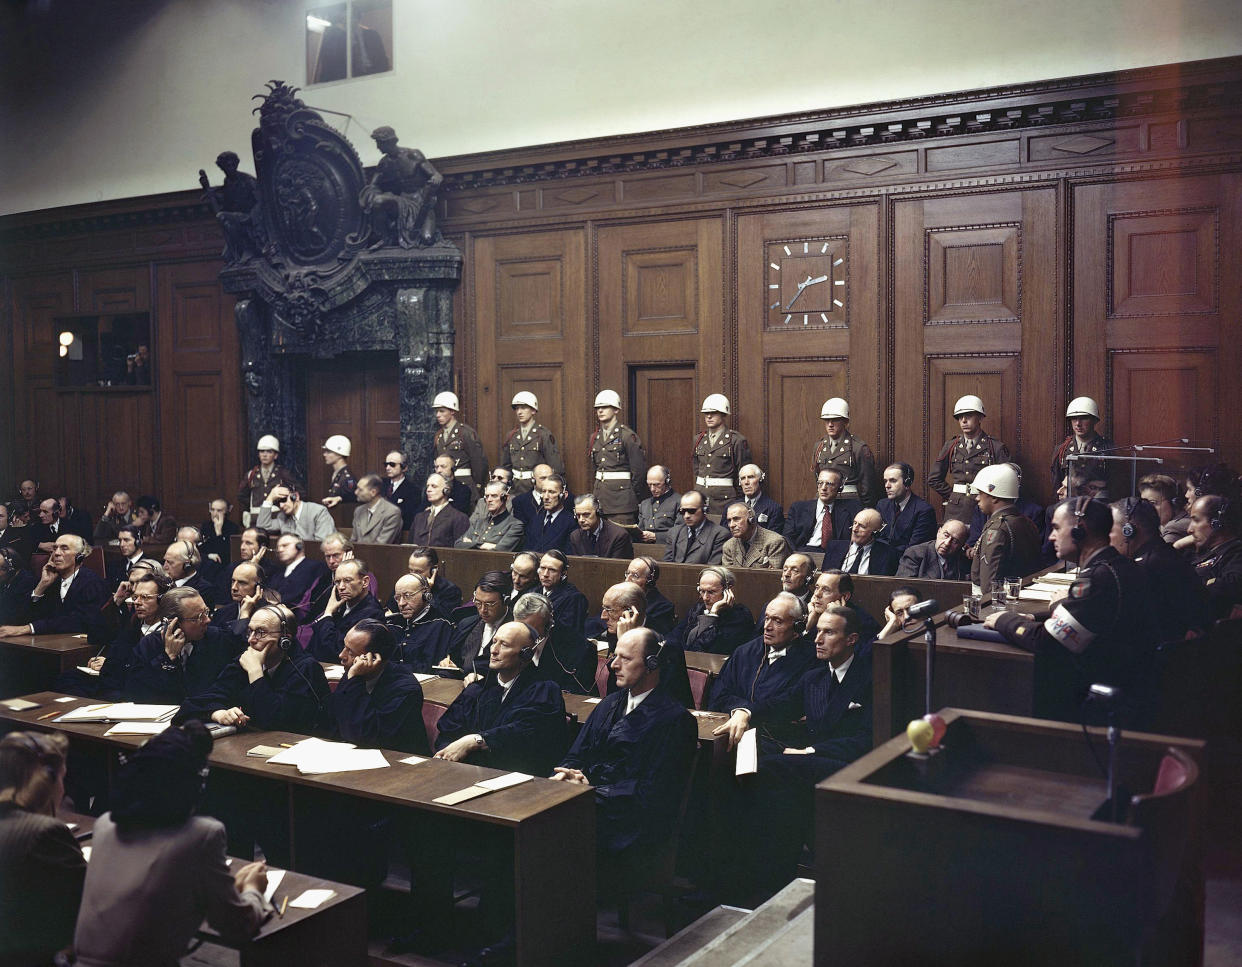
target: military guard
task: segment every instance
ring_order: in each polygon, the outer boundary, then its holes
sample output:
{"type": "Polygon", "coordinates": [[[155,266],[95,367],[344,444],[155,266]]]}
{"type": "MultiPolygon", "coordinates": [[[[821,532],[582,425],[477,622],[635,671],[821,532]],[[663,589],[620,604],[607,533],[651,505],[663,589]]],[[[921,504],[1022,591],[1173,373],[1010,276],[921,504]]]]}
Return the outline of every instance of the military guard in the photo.
{"type": "Polygon", "coordinates": [[[814,473],[831,467],[840,470],[845,478],[838,496],[859,500],[865,508],[874,508],[880,496],[880,491],[874,455],[866,443],[854,437],[849,430],[849,405],[843,398],[830,398],[822,405],[820,417],[824,422],[826,433],[817,446],[812,468],[814,473]]]}
{"type": "Polygon", "coordinates": [[[293,476],[287,469],[277,463],[280,452],[280,443],[277,437],[271,434],[265,434],[259,438],[256,449],[259,461],[244,477],[238,492],[238,504],[243,510],[243,522],[248,525],[251,518],[256,517],[260,508],[265,504],[272,489],[280,484],[289,487],[296,486],[293,476]]]}
{"type": "Polygon", "coordinates": [[[954,408],[954,415],[962,432],[948,440],[941,449],[928,477],[929,488],[939,494],[944,502],[944,520],[959,520],[969,525],[976,504],[968,487],[982,467],[1009,461],[1009,451],[1004,443],[991,437],[982,430],[982,421],[986,414],[983,402],[978,396],[967,395],[958,399],[954,408]]]}
{"type": "Polygon", "coordinates": [[[549,465],[557,475],[564,475],[565,467],[553,434],[534,419],[540,407],[537,397],[529,391],[520,391],[512,398],[512,405],[518,424],[507,436],[501,447],[499,465],[510,470],[513,477],[510,488],[511,497],[515,498],[531,491],[534,485],[534,468],[542,463],[549,465]]]}
{"type": "Polygon", "coordinates": [[[984,467],[977,474],[971,485],[980,509],[987,517],[977,544],[972,565],[971,578],[974,593],[988,593],[992,581],[1010,577],[1023,577],[1039,568],[1042,536],[1032,521],[1021,513],[1016,504],[1020,489],[1020,478],[1011,466],[1003,464],[984,467]]]}
{"type": "Polygon", "coordinates": [[[726,419],[730,414],[729,400],[723,394],[709,394],[703,402],[701,410],[706,428],[696,438],[692,456],[695,479],[695,489],[709,497],[714,505],[723,509],[728,503],[739,495],[738,474],[741,468],[751,462],[751,455],[747,439],[726,425],[726,419]]]}
{"type": "MultiPolygon", "coordinates": [[[[1114,441],[1095,432],[1100,419],[1099,409],[1095,399],[1083,396],[1070,401],[1065,414],[1072,431],[1054,452],[1051,467],[1052,485],[1057,488],[1063,483],[1071,467],[1066,458],[1071,453],[1083,455],[1115,452],[1116,445],[1114,441]]],[[[1088,479],[1104,479],[1109,481],[1109,492],[1098,494],[1102,498],[1113,495],[1115,473],[1109,470],[1110,466],[1117,467],[1119,463],[1101,460],[1075,459],[1074,469],[1088,479]]]]}
{"type": "Polygon", "coordinates": [[[619,422],[617,418],[621,405],[619,396],[614,390],[603,390],[595,397],[594,406],[598,425],[590,440],[591,477],[594,481],[593,493],[599,501],[601,515],[622,526],[636,525],[639,496],[645,495],[645,479],[647,468],[647,458],[638,437],[632,429],[619,422]]]}
{"type": "Polygon", "coordinates": [[[471,487],[471,508],[477,502],[488,479],[488,462],[477,434],[473,428],[459,421],[460,404],[455,393],[447,391],[436,394],[432,405],[440,428],[432,442],[435,455],[446,454],[452,459],[454,480],[471,487]]]}

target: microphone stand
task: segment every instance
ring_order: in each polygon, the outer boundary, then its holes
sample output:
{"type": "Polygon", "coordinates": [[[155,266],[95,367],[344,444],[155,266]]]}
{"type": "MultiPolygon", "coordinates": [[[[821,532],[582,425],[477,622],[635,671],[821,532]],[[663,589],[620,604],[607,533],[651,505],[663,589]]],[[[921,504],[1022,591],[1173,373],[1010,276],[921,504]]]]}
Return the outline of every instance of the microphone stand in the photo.
{"type": "Polygon", "coordinates": [[[925,714],[929,715],[933,712],[932,701],[932,693],[935,661],[936,641],[936,636],[933,618],[930,615],[924,618],[924,639],[926,650],[925,689],[925,714]]]}

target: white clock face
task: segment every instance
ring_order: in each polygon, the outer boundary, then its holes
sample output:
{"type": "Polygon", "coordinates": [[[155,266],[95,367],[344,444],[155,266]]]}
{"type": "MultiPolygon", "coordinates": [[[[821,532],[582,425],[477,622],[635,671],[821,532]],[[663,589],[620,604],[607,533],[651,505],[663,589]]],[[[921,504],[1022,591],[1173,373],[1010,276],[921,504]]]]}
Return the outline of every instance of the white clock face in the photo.
{"type": "Polygon", "coordinates": [[[765,301],[768,328],[833,327],[846,325],[846,272],[848,239],[842,237],[820,238],[768,242],[766,246],[765,301]]]}

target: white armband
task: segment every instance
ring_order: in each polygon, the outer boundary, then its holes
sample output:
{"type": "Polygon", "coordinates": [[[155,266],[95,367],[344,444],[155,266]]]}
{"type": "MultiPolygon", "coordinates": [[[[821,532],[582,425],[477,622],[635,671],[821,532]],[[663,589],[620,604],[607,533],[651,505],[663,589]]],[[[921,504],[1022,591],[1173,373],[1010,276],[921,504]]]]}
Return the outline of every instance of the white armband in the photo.
{"type": "Polygon", "coordinates": [[[1097,636],[1072,616],[1064,605],[1058,605],[1051,615],[1044,623],[1045,630],[1068,650],[1075,654],[1081,654],[1097,636]]]}

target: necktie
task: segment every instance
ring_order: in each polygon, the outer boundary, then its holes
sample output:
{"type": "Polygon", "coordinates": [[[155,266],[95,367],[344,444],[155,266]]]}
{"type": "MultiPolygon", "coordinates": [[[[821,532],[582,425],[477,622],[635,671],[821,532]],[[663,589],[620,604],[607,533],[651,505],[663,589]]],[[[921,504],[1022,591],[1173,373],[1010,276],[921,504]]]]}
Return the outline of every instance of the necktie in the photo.
{"type": "Polygon", "coordinates": [[[853,559],[847,569],[847,573],[854,574],[858,574],[863,554],[862,549],[855,547],[853,559]]]}
{"type": "Polygon", "coordinates": [[[544,528],[546,529],[550,527],[552,519],[552,513],[545,513],[545,519],[544,528]]]}
{"type": "Polygon", "coordinates": [[[696,529],[692,527],[688,529],[687,547],[688,549],[694,547],[696,543],[696,529]]]}
{"type": "Polygon", "coordinates": [[[826,548],[827,543],[831,540],[833,529],[831,508],[825,505],[821,528],[820,541],[821,547],[826,548]]]}

